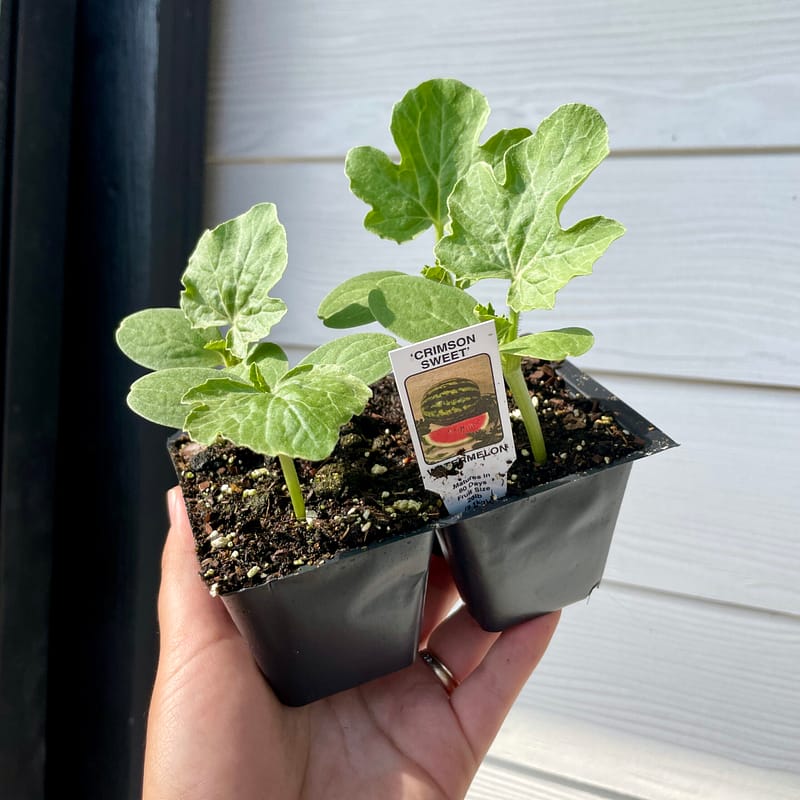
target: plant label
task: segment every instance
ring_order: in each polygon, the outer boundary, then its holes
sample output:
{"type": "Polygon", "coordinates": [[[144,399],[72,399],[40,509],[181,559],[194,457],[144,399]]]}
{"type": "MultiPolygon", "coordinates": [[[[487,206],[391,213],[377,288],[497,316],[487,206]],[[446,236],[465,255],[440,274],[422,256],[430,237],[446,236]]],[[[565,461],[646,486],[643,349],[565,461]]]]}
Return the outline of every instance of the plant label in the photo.
{"type": "Polygon", "coordinates": [[[454,514],[472,511],[506,494],[506,474],[516,456],[494,321],[490,320],[396,349],[389,353],[400,397],[425,487],[441,496],[449,513],[454,514]]]}

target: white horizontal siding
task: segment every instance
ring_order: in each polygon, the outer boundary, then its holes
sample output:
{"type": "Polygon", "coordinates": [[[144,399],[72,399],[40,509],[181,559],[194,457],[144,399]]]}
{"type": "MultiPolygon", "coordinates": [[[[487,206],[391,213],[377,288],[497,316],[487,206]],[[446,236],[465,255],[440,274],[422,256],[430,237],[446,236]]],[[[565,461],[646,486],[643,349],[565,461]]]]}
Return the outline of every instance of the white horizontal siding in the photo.
{"type": "MultiPolygon", "coordinates": [[[[593,276],[576,278],[559,294],[554,311],[530,313],[525,319],[535,329],[581,324],[594,332],[597,344],[582,362],[587,368],[796,387],[800,386],[800,350],[790,344],[800,340],[800,269],[794,268],[800,248],[800,152],[795,155],[613,159],[604,162],[564,209],[563,224],[599,213],[621,221],[628,230],[596,264],[593,276]]],[[[311,339],[333,338],[334,333],[321,328],[314,311],[322,297],[343,279],[370,269],[399,269],[414,273],[432,260],[432,231],[400,246],[365,231],[361,220],[369,208],[350,194],[342,163],[287,163],[266,165],[209,165],[206,222],[211,227],[261,201],[275,202],[288,235],[289,267],[274,291],[291,309],[274,334],[292,344],[309,344],[311,339]]],[[[496,282],[485,281],[470,290],[504,307],[504,297],[496,282]]]]}
{"type": "Polygon", "coordinates": [[[647,416],[680,443],[680,447],[633,464],[605,575],[608,580],[791,615],[800,621],[800,534],[800,470],[797,459],[797,422],[800,400],[796,391],[636,378],[595,374],[598,379],[632,406],[645,411],[647,416]]]}
{"type": "Polygon", "coordinates": [[[794,800],[800,795],[800,776],[792,772],[756,767],[709,755],[702,751],[677,746],[580,720],[517,704],[511,711],[467,796],[469,800],[496,800],[501,797],[522,800],[676,800],[794,800]]]}
{"type": "Polygon", "coordinates": [[[797,666],[800,662],[800,628],[795,617],[749,610],[603,582],[587,601],[566,608],[549,652],[517,702],[520,707],[543,710],[655,740],[660,740],[758,767],[800,773],[800,697],[797,691],[797,666]]]}
{"type": "Polygon", "coordinates": [[[374,2],[304,0],[268,5],[258,0],[230,0],[218,4],[214,22],[215,59],[211,77],[210,155],[215,159],[342,155],[345,148],[364,142],[386,149],[392,145],[387,131],[390,107],[409,88],[432,77],[455,76],[484,92],[491,100],[493,129],[535,122],[564,102],[588,102],[599,108],[609,123],[614,148],[624,149],[795,147],[800,139],[800,86],[797,81],[800,8],[795,0],[725,0],[652,2],[588,0],[545,4],[517,0],[483,3],[467,0],[374,2]]]}
{"type": "MultiPolygon", "coordinates": [[[[378,239],[361,227],[366,207],[348,192],[343,156],[352,145],[369,144],[394,152],[388,129],[391,107],[406,90],[433,76],[455,76],[483,91],[494,108],[486,130],[534,124],[564,101],[596,105],[609,124],[612,153],[563,210],[563,224],[597,213],[619,219],[629,230],[596,265],[593,277],[576,279],[560,293],[556,310],[529,315],[529,329],[581,324],[594,331],[597,345],[577,362],[680,443],[680,447],[634,464],[603,582],[588,601],[568,608],[544,661],[524,690],[475,780],[468,798],[556,800],[786,800],[800,796],[800,535],[797,411],[800,405],[800,131],[800,4],[792,0],[639,3],[584,0],[558,4],[461,0],[356,3],[300,0],[289,5],[232,0],[214,5],[205,221],[210,227],[264,201],[275,202],[289,237],[289,268],[273,292],[288,303],[289,313],[273,332],[294,358],[338,334],[321,326],[314,313],[324,294],[346,278],[370,269],[396,268],[414,273],[431,258],[431,233],[402,246],[378,239]]],[[[488,282],[473,291],[503,306],[498,287],[488,282]]]]}

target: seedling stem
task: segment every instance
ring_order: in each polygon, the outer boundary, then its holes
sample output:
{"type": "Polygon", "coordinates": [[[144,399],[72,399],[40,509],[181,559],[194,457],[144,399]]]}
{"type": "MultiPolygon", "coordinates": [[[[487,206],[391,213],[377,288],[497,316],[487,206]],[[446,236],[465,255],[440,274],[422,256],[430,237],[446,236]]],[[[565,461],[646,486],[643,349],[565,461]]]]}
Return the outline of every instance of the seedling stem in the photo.
{"type": "Polygon", "coordinates": [[[283,474],[289,494],[296,519],[299,521],[305,520],[306,514],[305,504],[301,487],[297,474],[293,459],[283,454],[279,454],[278,458],[283,474]]]}

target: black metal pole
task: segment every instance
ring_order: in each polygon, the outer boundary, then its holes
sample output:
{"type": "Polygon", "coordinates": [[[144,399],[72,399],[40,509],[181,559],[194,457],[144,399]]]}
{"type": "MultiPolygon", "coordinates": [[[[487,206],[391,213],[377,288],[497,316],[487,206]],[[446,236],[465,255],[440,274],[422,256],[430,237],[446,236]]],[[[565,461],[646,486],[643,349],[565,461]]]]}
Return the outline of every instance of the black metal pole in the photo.
{"type": "Polygon", "coordinates": [[[2,142],[2,217],[0,301],[2,305],[2,468],[0,488],[0,795],[16,800],[41,800],[44,796],[45,779],[50,587],[53,561],[58,404],[61,377],[60,348],[70,129],[75,0],[4,0],[0,5],[0,138],[2,142]]]}
{"type": "Polygon", "coordinates": [[[161,547],[166,529],[164,491],[176,481],[166,453],[166,433],[136,417],[124,404],[129,384],[141,373],[117,350],[113,335],[120,318],[144,306],[177,304],[180,274],[200,231],[204,150],[208,2],[195,0],[142,0],[138,3],[79,0],[76,21],[71,170],[61,358],[64,376],[60,398],[56,525],[53,561],[47,743],[47,796],[62,796],[65,785],[83,800],[140,797],[146,709],[157,655],[156,601],[161,547]]]}

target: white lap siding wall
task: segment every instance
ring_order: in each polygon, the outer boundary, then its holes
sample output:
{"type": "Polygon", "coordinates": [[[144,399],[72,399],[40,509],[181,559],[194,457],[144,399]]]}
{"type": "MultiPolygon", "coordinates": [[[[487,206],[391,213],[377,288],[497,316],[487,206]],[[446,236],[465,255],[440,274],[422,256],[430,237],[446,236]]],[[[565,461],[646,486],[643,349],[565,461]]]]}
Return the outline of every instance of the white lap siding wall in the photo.
{"type": "Polygon", "coordinates": [[[365,143],[395,152],[388,128],[391,106],[406,90],[431,77],[454,76],[484,92],[493,107],[487,130],[535,124],[562,102],[585,102],[599,108],[609,125],[612,153],[564,209],[563,224],[597,213],[616,218],[629,230],[596,264],[594,276],[573,281],[537,325],[586,325],[597,336],[594,350],[575,361],[681,443],[681,447],[634,465],[602,586],[587,601],[566,609],[551,648],[512,711],[470,790],[469,798],[781,800],[800,797],[800,468],[800,347],[800,7],[796,0],[665,2],[480,3],[475,0],[392,3],[229,0],[216,4],[212,32],[205,221],[211,227],[261,201],[275,202],[289,237],[289,268],[275,291],[291,309],[274,333],[295,358],[332,336],[314,317],[318,301],[341,280],[369,269],[401,269],[414,273],[431,258],[431,233],[401,247],[363,231],[364,205],[350,194],[342,164],[348,147],[365,143]]]}

